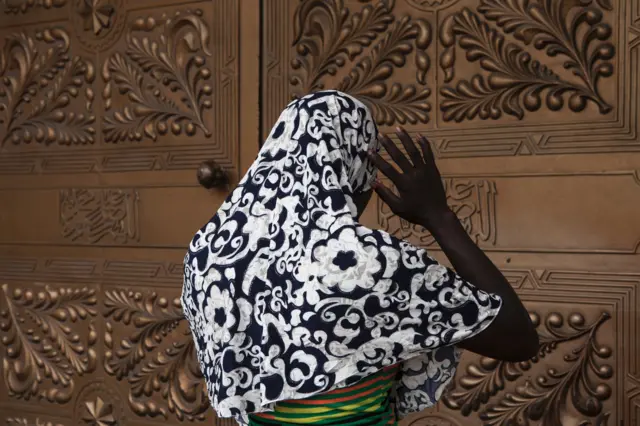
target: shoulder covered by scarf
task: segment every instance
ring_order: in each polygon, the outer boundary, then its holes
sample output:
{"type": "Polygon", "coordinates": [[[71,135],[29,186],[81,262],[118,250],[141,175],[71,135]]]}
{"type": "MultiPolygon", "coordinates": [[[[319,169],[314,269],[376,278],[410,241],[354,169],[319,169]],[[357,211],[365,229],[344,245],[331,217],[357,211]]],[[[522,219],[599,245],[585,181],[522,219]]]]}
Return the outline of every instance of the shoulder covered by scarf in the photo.
{"type": "Polygon", "coordinates": [[[336,91],[322,91],[291,102],[282,113],[252,166],[212,219],[194,236],[186,256],[182,302],[194,339],[197,354],[213,406],[219,417],[234,417],[241,425],[248,422],[248,413],[272,411],[277,401],[304,398],[355,383],[390,364],[402,363],[395,391],[395,406],[399,418],[434,405],[454,375],[459,355],[454,345],[483,331],[498,313],[502,300],[478,289],[428,256],[425,251],[382,231],[369,229],[358,223],[352,196],[369,189],[376,173],[366,154],[369,149],[378,150],[376,126],[367,107],[352,97],[336,91]]]}

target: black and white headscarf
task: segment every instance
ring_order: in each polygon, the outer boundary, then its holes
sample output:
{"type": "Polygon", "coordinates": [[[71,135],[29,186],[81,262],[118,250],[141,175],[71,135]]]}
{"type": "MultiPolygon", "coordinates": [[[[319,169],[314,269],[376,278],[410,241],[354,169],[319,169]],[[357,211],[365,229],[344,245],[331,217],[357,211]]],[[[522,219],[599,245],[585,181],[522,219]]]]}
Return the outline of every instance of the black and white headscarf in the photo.
{"type": "Polygon", "coordinates": [[[182,303],[194,337],[197,353],[213,407],[219,417],[233,417],[241,424],[248,423],[247,413],[272,411],[277,400],[300,399],[353,384],[388,365],[403,363],[395,391],[397,415],[401,417],[434,405],[453,376],[460,355],[454,345],[486,329],[502,305],[499,297],[481,291],[429,257],[425,251],[379,230],[369,229],[356,222],[357,211],[351,197],[369,189],[376,172],[366,154],[369,149],[378,150],[377,129],[369,111],[360,101],[337,91],[322,91],[294,101],[282,113],[251,168],[214,217],[193,237],[186,259],[182,303]]]}

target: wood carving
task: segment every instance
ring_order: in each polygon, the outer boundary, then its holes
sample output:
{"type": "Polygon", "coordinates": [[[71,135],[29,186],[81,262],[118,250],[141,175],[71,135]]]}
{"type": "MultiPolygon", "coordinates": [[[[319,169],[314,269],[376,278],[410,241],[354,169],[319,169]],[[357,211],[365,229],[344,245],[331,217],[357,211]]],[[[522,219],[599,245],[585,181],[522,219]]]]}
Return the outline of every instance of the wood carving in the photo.
{"type": "Polygon", "coordinates": [[[540,346],[538,355],[529,361],[520,363],[509,363],[482,357],[477,364],[470,364],[465,373],[457,378],[458,388],[449,393],[444,400],[447,407],[460,411],[462,415],[468,416],[473,412],[480,411],[479,417],[485,425],[506,426],[513,424],[527,426],[538,420],[547,425],[561,425],[563,416],[572,411],[595,423],[581,423],[585,426],[605,421],[610,413],[603,413],[603,402],[611,398],[612,390],[609,382],[613,375],[613,367],[605,362],[612,354],[612,348],[598,343],[597,333],[600,328],[611,316],[606,312],[590,324],[581,313],[570,313],[566,317],[559,313],[550,313],[541,325],[538,313],[531,313],[532,319],[539,328],[540,346]],[[555,351],[563,351],[563,366],[549,366],[533,381],[521,380],[524,374],[546,360],[555,351]],[[502,393],[507,382],[516,382],[515,393],[502,393]],[[564,349],[573,343],[572,348],[564,349]]]}
{"type": "Polygon", "coordinates": [[[11,397],[29,401],[33,397],[57,403],[68,403],[73,396],[76,376],[93,372],[96,366],[97,356],[94,346],[97,340],[97,334],[94,324],[90,320],[98,314],[95,308],[97,302],[95,290],[87,287],[61,288],[44,287],[36,290],[32,289],[10,288],[6,284],[2,286],[3,293],[0,328],[3,349],[2,362],[4,384],[11,397]]]}
{"type": "Polygon", "coordinates": [[[67,0],[3,0],[0,2],[4,7],[5,13],[12,14],[26,13],[28,11],[33,8],[41,8],[46,10],[55,8],[59,8],[65,5],[67,0]]]}
{"type": "MultiPolygon", "coordinates": [[[[441,88],[443,99],[440,105],[444,120],[499,119],[503,113],[522,119],[526,111],[536,111],[544,105],[552,111],[562,110],[566,102],[573,112],[582,112],[589,102],[595,103],[602,115],[610,112],[612,107],[602,96],[598,89],[599,80],[614,75],[611,61],[616,51],[610,41],[613,29],[603,21],[603,13],[598,7],[588,6],[588,2],[572,2],[564,0],[483,0],[478,10],[485,18],[466,8],[447,17],[440,28],[440,41],[445,48],[439,63],[445,74],[445,82],[451,82],[455,75],[455,44],[465,51],[468,62],[478,62],[487,75],[476,74],[470,81],[462,80],[453,87],[441,88]],[[573,77],[562,77],[555,71],[535,60],[522,47],[506,41],[504,34],[511,34],[525,46],[532,45],[537,49],[545,51],[549,57],[561,56],[565,58],[563,66],[573,77]],[[490,26],[488,22],[495,23],[503,33],[490,26]]],[[[607,3],[600,3],[601,7],[611,9],[607,3]]]]}
{"type": "Polygon", "coordinates": [[[3,48],[0,54],[0,113],[1,145],[9,141],[15,144],[28,144],[34,141],[43,144],[57,143],[63,145],[93,143],[95,138],[94,117],[91,113],[94,94],[90,85],[93,81],[95,76],[94,66],[91,62],[80,57],[71,55],[69,34],[63,29],[53,28],[36,32],[33,37],[24,32],[12,34],[5,38],[3,48]],[[84,91],[85,97],[85,109],[88,113],[74,111],[69,104],[84,91]]]}
{"type": "Polygon", "coordinates": [[[137,191],[129,189],[67,189],[60,191],[59,214],[63,237],[71,241],[93,244],[106,241],[121,244],[125,244],[139,237],[138,203],[139,197],[137,191]]]}
{"type": "MultiPolygon", "coordinates": [[[[260,28],[246,25],[242,1],[228,0],[183,3],[115,0],[0,0],[0,186],[36,192],[45,189],[60,201],[40,246],[0,257],[0,337],[0,418],[9,426],[109,426],[164,421],[232,426],[235,421],[216,419],[209,403],[191,338],[175,294],[182,275],[182,259],[164,254],[174,251],[138,249],[142,220],[158,224],[166,213],[143,209],[138,200],[140,188],[170,186],[177,203],[186,202],[172,178],[184,172],[191,177],[202,160],[211,159],[236,175],[252,156],[257,138],[247,137],[244,105],[260,101],[260,130],[268,132],[289,98],[322,89],[340,89],[364,99],[385,131],[399,124],[432,137],[437,158],[476,158],[443,161],[448,199],[470,235],[504,267],[505,276],[529,306],[542,339],[539,356],[525,363],[503,363],[465,353],[453,387],[441,405],[400,422],[401,426],[631,426],[640,416],[640,345],[637,308],[640,298],[635,221],[628,222],[637,204],[637,163],[632,154],[640,150],[639,114],[640,10],[635,0],[271,0],[261,2],[260,28]],[[262,91],[240,95],[241,51],[243,59],[263,53],[259,73],[242,67],[244,81],[262,91]],[[609,205],[614,198],[619,205],[598,222],[599,215],[582,214],[580,206],[609,205]],[[545,234],[518,226],[538,217],[549,225],[545,234]],[[95,244],[127,247],[95,250],[78,247],[95,244]],[[579,244],[569,237],[583,225],[579,244]]],[[[385,230],[435,250],[435,242],[427,231],[400,220],[381,203],[375,205],[378,222],[385,230]]],[[[38,205],[20,190],[0,208],[1,236],[12,226],[33,227],[30,210],[38,205]]]]}
{"type": "Polygon", "coordinates": [[[428,122],[431,107],[427,100],[431,92],[426,86],[426,76],[430,63],[426,50],[431,43],[432,31],[429,23],[425,20],[406,17],[396,21],[391,11],[393,6],[382,0],[373,5],[367,5],[359,12],[352,12],[344,6],[342,0],[313,0],[299,3],[294,21],[295,33],[294,42],[298,56],[290,62],[292,69],[298,71],[290,80],[297,95],[325,89],[324,78],[337,75],[341,68],[350,68],[346,65],[357,61],[352,71],[345,75],[340,83],[334,88],[356,96],[371,108],[378,123],[383,124],[428,122]],[[404,66],[412,53],[415,58],[417,84],[405,84],[389,81],[395,70],[404,66]],[[365,53],[366,48],[371,48],[369,53],[365,53]]]}
{"type": "Polygon", "coordinates": [[[409,423],[404,424],[404,426],[463,426],[456,421],[441,415],[428,415],[424,417],[420,416],[418,419],[414,420],[409,423]]]}
{"type": "Polygon", "coordinates": [[[49,421],[44,421],[39,418],[35,418],[35,422],[30,422],[29,419],[22,417],[7,417],[6,420],[6,425],[9,426],[65,426],[60,423],[56,423],[49,421]]]}
{"type": "Polygon", "coordinates": [[[159,19],[150,17],[136,19],[126,37],[127,45],[125,53],[115,53],[104,63],[103,76],[106,84],[103,93],[106,111],[112,111],[105,117],[103,134],[106,142],[140,141],[146,138],[156,141],[159,136],[167,134],[194,136],[198,131],[208,137],[212,134],[205,121],[205,111],[212,107],[212,86],[207,82],[212,76],[206,59],[212,55],[209,49],[209,29],[200,11],[177,12],[171,17],[163,16],[159,19]],[[112,112],[114,91],[124,95],[130,105],[112,112]],[[145,34],[155,34],[155,39],[145,34]]]}
{"type": "MultiPolygon", "coordinates": [[[[447,178],[443,180],[449,206],[454,211],[469,235],[478,243],[496,244],[496,223],[495,200],[497,192],[495,182],[487,180],[472,180],[447,178]]],[[[431,234],[421,226],[410,223],[393,214],[385,203],[378,199],[377,204],[378,223],[382,229],[399,238],[405,239],[412,238],[424,246],[429,246],[435,244],[435,240],[431,234]]]]}
{"type": "Polygon", "coordinates": [[[457,3],[460,0],[407,0],[407,3],[418,10],[430,12],[434,12],[445,9],[457,3]]]}
{"type": "Polygon", "coordinates": [[[85,402],[86,413],[82,419],[88,426],[113,426],[117,424],[117,420],[113,414],[113,407],[111,403],[106,402],[100,397],[96,397],[94,400],[85,402]]]}
{"type": "Polygon", "coordinates": [[[112,290],[105,293],[103,316],[107,319],[105,330],[105,345],[107,349],[105,354],[104,367],[107,373],[121,380],[127,380],[130,408],[136,415],[154,417],[160,415],[167,418],[170,411],[180,420],[190,420],[203,419],[205,413],[210,407],[206,389],[196,357],[192,336],[185,323],[178,297],[170,300],[155,293],[144,294],[127,290],[112,290]],[[114,336],[116,326],[128,334],[117,343],[114,336]],[[165,404],[159,403],[160,397],[165,404]],[[163,342],[167,343],[163,349],[163,342]]]}
{"type": "Polygon", "coordinates": [[[115,10],[114,6],[103,0],[82,0],[79,14],[83,17],[84,21],[83,29],[86,31],[91,31],[97,37],[103,30],[107,30],[112,27],[115,10]]]}
{"type": "Polygon", "coordinates": [[[76,396],[72,414],[73,424],[81,426],[114,426],[123,425],[125,418],[123,402],[117,389],[113,388],[107,384],[102,375],[94,375],[91,382],[86,384],[76,392],[76,396]]]}

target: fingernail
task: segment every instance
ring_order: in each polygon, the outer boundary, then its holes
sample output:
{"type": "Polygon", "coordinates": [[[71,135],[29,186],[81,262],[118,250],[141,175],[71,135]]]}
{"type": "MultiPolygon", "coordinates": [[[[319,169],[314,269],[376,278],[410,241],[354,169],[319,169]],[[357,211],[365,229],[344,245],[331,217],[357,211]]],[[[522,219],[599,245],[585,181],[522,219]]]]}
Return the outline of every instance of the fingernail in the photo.
{"type": "Polygon", "coordinates": [[[403,133],[404,131],[404,129],[403,128],[398,126],[397,128],[396,126],[396,131],[399,133],[403,133]]]}

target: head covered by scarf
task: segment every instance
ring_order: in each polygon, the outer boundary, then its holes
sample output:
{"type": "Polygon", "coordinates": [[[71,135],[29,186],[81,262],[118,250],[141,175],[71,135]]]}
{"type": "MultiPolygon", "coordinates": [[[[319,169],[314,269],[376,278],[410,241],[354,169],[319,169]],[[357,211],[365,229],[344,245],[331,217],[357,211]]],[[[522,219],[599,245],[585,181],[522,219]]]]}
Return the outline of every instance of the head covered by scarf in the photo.
{"type": "Polygon", "coordinates": [[[376,172],[366,154],[369,149],[378,150],[377,129],[369,111],[360,101],[337,91],[321,91],[297,100],[286,106],[251,168],[213,217],[193,238],[186,257],[182,304],[195,341],[196,350],[212,404],[219,417],[234,417],[241,425],[248,422],[248,413],[273,410],[276,401],[304,398],[355,383],[386,366],[401,363],[401,370],[394,393],[396,411],[399,417],[434,405],[453,376],[459,357],[454,345],[484,330],[498,313],[501,299],[479,290],[417,248],[382,231],[369,229],[359,224],[352,197],[369,189],[376,172]]]}

